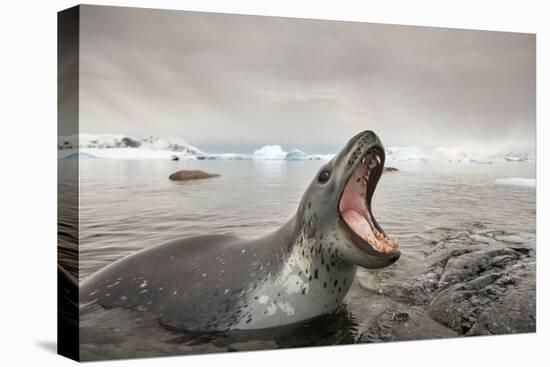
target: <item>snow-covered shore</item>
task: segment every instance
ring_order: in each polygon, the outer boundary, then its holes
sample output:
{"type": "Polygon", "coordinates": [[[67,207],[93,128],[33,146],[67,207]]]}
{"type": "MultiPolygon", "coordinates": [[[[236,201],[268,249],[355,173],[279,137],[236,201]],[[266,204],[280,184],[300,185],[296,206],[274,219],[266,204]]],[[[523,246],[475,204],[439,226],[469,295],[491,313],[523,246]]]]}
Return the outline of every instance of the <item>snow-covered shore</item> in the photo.
{"type": "Polygon", "coordinates": [[[141,160],[150,159],[162,159],[167,160],[172,159],[173,156],[177,156],[180,159],[197,159],[196,155],[177,152],[169,150],[161,150],[146,148],[81,148],[77,149],[66,149],[58,151],[58,158],[63,159],[92,159],[96,158],[103,159],[141,160]]]}
{"type": "Polygon", "coordinates": [[[287,153],[282,150],[274,152],[267,152],[267,155],[264,149],[262,154],[217,153],[207,154],[209,153],[193,154],[169,150],[161,150],[146,148],[88,148],[68,149],[58,150],[58,158],[63,159],[91,159],[95,158],[104,159],[117,159],[136,160],[159,159],[171,159],[176,157],[180,160],[281,160],[286,160],[290,161],[301,160],[329,160],[335,155],[331,154],[319,154],[307,155],[303,152],[297,153],[293,151],[287,153]]]}
{"type": "MultiPolygon", "coordinates": [[[[134,159],[171,159],[175,156],[182,160],[192,159],[207,160],[285,160],[289,161],[304,160],[330,160],[335,154],[308,154],[298,149],[287,151],[280,145],[264,145],[250,154],[234,153],[207,153],[179,138],[167,138],[151,137],[144,139],[137,139],[123,135],[107,134],[79,134],[81,135],[60,136],[58,143],[58,158],[69,158],[134,159]]],[[[494,162],[514,162],[535,161],[535,153],[517,152],[506,152],[485,154],[452,148],[429,148],[414,146],[391,146],[386,148],[386,162],[409,161],[490,164],[494,162]]]]}

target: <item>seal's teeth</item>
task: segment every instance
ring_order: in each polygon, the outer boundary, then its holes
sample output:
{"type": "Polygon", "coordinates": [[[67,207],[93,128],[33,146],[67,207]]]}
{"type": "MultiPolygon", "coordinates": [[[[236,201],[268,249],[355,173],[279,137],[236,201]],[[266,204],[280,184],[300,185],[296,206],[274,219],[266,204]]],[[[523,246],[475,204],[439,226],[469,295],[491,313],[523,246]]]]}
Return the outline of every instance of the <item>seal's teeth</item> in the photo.
{"type": "Polygon", "coordinates": [[[376,160],[378,164],[381,164],[381,160],[380,156],[376,155],[376,160]]]}

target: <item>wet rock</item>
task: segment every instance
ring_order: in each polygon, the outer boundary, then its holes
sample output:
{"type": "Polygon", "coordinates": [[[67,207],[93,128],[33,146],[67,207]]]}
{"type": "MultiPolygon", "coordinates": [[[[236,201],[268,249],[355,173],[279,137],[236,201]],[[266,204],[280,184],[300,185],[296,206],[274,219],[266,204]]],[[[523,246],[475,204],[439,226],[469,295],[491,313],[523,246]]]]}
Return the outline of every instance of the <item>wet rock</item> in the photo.
{"type": "Polygon", "coordinates": [[[437,287],[439,276],[431,272],[411,275],[410,277],[406,275],[396,276],[384,276],[387,272],[385,269],[379,272],[371,271],[359,271],[357,275],[358,282],[361,288],[368,291],[383,297],[388,297],[397,302],[407,304],[419,306],[428,304],[433,297],[429,294],[437,287]],[[407,279],[402,281],[396,280],[402,278],[407,279]]]}
{"type": "Polygon", "coordinates": [[[393,320],[398,321],[407,321],[409,318],[409,314],[406,312],[397,312],[399,313],[394,313],[392,316],[393,320]]]}
{"type": "Polygon", "coordinates": [[[395,314],[391,308],[388,308],[378,315],[372,320],[368,324],[366,330],[361,334],[359,338],[359,342],[375,342],[390,341],[394,339],[394,335],[396,327],[400,320],[395,319],[395,314]]]}
{"type": "Polygon", "coordinates": [[[369,321],[366,326],[358,330],[359,334],[356,342],[361,343],[367,343],[391,341],[428,339],[439,338],[458,337],[457,333],[427,316],[426,312],[422,308],[416,307],[410,308],[405,311],[406,306],[396,304],[386,306],[385,310],[378,314],[369,321]]]}
{"type": "Polygon", "coordinates": [[[169,176],[169,179],[173,181],[186,181],[191,180],[211,178],[221,176],[218,174],[213,174],[198,170],[181,170],[174,173],[169,176]]]}
{"type": "Polygon", "coordinates": [[[394,341],[407,340],[414,340],[457,337],[458,335],[455,331],[430,318],[427,314],[428,313],[413,309],[408,312],[408,319],[397,323],[394,333],[394,341]]]}
{"type": "Polygon", "coordinates": [[[501,269],[511,262],[519,258],[520,254],[511,249],[501,247],[484,249],[454,257],[449,258],[445,267],[444,272],[441,276],[439,283],[443,286],[450,284],[455,284],[467,281],[472,282],[482,282],[487,275],[495,275],[489,271],[496,269],[501,269]]]}
{"type": "Polygon", "coordinates": [[[536,328],[536,315],[535,262],[521,262],[511,266],[503,267],[504,271],[499,271],[492,268],[481,275],[451,286],[436,296],[429,306],[429,315],[435,320],[444,324],[462,334],[469,335],[484,335],[529,332],[534,332],[536,328]]]}
{"type": "Polygon", "coordinates": [[[394,172],[399,171],[399,169],[394,167],[385,166],[383,170],[383,172],[394,172]]]}
{"type": "Polygon", "coordinates": [[[429,318],[453,330],[459,335],[483,335],[528,332],[534,332],[536,325],[535,256],[534,235],[529,233],[510,233],[503,231],[487,231],[482,226],[475,230],[441,234],[441,238],[430,242],[432,246],[425,254],[425,258],[414,264],[407,264],[408,270],[398,274],[395,269],[388,268],[376,273],[358,272],[358,282],[363,289],[381,296],[387,297],[403,305],[411,305],[426,310],[429,318]],[[389,276],[386,272],[393,272],[389,276]]]}

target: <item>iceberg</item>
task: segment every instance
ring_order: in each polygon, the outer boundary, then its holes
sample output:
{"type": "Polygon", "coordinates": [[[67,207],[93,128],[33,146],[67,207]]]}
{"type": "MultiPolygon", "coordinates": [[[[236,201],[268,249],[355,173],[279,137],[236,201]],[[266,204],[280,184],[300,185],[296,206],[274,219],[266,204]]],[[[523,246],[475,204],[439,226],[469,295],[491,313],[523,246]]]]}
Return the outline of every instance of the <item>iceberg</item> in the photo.
{"type": "MultiPolygon", "coordinates": [[[[109,159],[171,159],[175,155],[177,160],[193,159],[206,160],[285,160],[289,161],[312,160],[331,160],[335,154],[307,154],[299,149],[294,149],[287,152],[279,145],[265,145],[256,150],[252,154],[232,153],[207,153],[178,137],[152,137],[141,139],[121,134],[82,134],[58,136],[58,152],[59,158],[67,158],[78,159],[91,157],[109,159]]],[[[417,146],[391,146],[386,148],[386,158],[387,162],[404,161],[441,162],[460,163],[491,164],[495,161],[535,161],[535,153],[517,153],[489,152],[483,148],[465,149],[453,147],[444,147],[432,148],[417,146]]]]}
{"type": "Polygon", "coordinates": [[[254,152],[262,151],[261,153],[255,154],[225,153],[215,153],[199,155],[195,158],[199,160],[285,160],[289,161],[308,160],[329,160],[333,158],[335,154],[320,154],[306,155],[302,150],[295,149],[287,153],[283,150],[275,149],[263,149],[266,147],[262,147],[254,152]]]}
{"type": "Polygon", "coordinates": [[[388,161],[421,161],[438,162],[461,163],[491,164],[497,161],[531,161],[535,160],[535,153],[508,153],[504,154],[482,147],[467,149],[452,147],[446,147],[430,148],[415,146],[391,146],[386,148],[386,157],[388,161]]]}
{"type": "Polygon", "coordinates": [[[304,152],[298,149],[294,149],[287,153],[280,145],[267,145],[261,147],[253,152],[253,154],[229,153],[208,153],[197,155],[197,159],[202,160],[285,160],[289,161],[310,160],[329,160],[333,158],[335,154],[318,154],[308,155],[304,152]]]}
{"type": "Polygon", "coordinates": [[[266,145],[257,150],[254,151],[253,155],[253,159],[258,160],[285,160],[287,156],[287,152],[284,151],[280,145],[266,145]]]}
{"type": "Polygon", "coordinates": [[[320,154],[306,155],[306,153],[298,149],[294,149],[289,152],[284,151],[280,145],[266,145],[255,151],[252,156],[252,159],[259,160],[287,160],[291,161],[302,160],[329,160],[333,158],[335,154],[320,154]]]}
{"type": "Polygon", "coordinates": [[[530,188],[535,188],[536,186],[536,179],[534,178],[524,178],[512,177],[510,178],[506,178],[496,179],[495,182],[496,185],[507,186],[514,186],[530,188]]]}
{"type": "Polygon", "coordinates": [[[307,159],[307,158],[306,154],[302,151],[297,149],[294,149],[286,154],[286,160],[302,160],[307,159]]]}
{"type": "Polygon", "coordinates": [[[202,160],[218,160],[216,159],[223,160],[250,160],[252,159],[252,155],[247,154],[233,153],[213,153],[211,154],[205,154],[197,156],[197,159],[202,160]]]}
{"type": "Polygon", "coordinates": [[[533,159],[534,155],[532,155],[524,153],[508,153],[503,156],[504,161],[517,162],[522,162],[530,160],[530,158],[533,159]]]}
{"type": "Polygon", "coordinates": [[[399,146],[395,146],[386,148],[386,159],[389,161],[431,161],[436,160],[441,158],[441,155],[434,151],[426,148],[414,146],[407,147],[399,146]]]}

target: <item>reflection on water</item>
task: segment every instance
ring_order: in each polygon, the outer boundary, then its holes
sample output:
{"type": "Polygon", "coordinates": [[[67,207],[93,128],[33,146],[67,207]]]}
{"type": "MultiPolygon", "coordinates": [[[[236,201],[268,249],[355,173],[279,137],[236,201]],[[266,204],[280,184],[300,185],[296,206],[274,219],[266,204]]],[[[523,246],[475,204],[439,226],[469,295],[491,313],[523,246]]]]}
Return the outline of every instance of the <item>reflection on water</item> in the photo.
{"type": "MultiPolygon", "coordinates": [[[[80,278],[84,277],[117,259],[138,250],[174,239],[205,234],[232,233],[251,238],[265,235],[285,223],[294,213],[304,190],[323,162],[319,161],[134,161],[89,159],[80,161],[80,278]],[[222,175],[217,178],[180,183],[169,182],[168,176],[178,169],[197,169],[222,175]]],[[[415,266],[415,262],[423,258],[436,228],[449,228],[457,231],[469,229],[473,223],[481,223],[488,228],[516,232],[535,233],[535,191],[527,188],[495,185],[495,179],[511,177],[535,177],[535,163],[515,162],[497,163],[488,165],[415,162],[399,162],[391,165],[399,168],[398,172],[384,173],[373,198],[373,212],[379,222],[390,236],[399,238],[403,257],[393,266],[398,270],[415,266]]],[[[125,342],[144,343],[141,356],[312,345],[321,345],[383,340],[384,323],[398,322],[397,312],[389,311],[373,296],[354,286],[348,295],[346,305],[336,313],[300,326],[277,336],[266,334],[253,336],[221,336],[201,338],[166,330],[144,316],[137,316],[126,310],[96,310],[83,317],[84,339],[89,357],[124,356],[125,342]]],[[[62,226],[75,226],[66,219],[61,219],[62,226]]],[[[71,161],[61,160],[60,169],[71,161]]]]}

